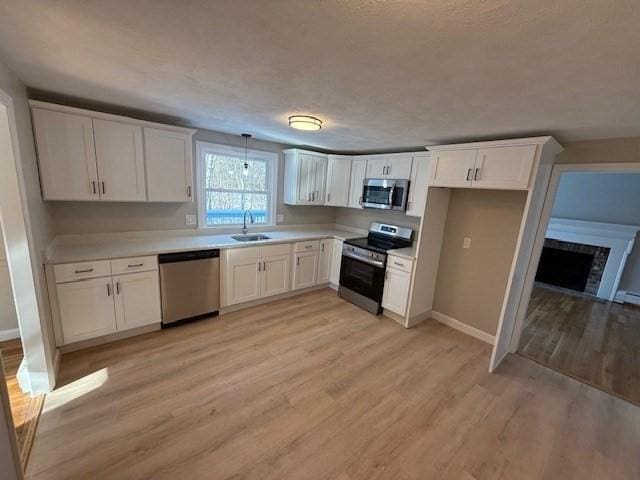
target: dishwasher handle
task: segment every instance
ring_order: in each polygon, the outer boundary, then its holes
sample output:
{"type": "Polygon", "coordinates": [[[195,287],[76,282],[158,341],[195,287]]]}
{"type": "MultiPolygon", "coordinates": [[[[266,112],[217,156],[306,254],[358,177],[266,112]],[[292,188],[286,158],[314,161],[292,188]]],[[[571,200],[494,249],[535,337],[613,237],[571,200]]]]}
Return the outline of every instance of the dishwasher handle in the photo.
{"type": "Polygon", "coordinates": [[[162,254],[158,255],[158,263],[163,264],[199,260],[211,258],[219,258],[220,254],[220,249],[212,249],[210,250],[205,250],[181,252],[162,254]]]}

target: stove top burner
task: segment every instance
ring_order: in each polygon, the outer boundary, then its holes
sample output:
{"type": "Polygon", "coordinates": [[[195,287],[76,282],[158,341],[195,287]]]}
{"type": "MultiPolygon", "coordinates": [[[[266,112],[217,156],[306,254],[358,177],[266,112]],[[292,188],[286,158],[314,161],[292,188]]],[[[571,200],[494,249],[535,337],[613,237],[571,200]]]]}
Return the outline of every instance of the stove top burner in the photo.
{"type": "Polygon", "coordinates": [[[400,248],[407,245],[400,245],[395,242],[366,237],[360,237],[362,238],[347,239],[344,243],[358,247],[376,252],[385,254],[389,250],[400,248]]]}

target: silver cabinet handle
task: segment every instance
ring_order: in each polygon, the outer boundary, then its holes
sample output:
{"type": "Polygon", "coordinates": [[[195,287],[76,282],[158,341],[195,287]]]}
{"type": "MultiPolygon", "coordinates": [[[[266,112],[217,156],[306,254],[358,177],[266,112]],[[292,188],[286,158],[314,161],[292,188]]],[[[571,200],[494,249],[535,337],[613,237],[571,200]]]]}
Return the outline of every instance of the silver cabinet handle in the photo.
{"type": "Polygon", "coordinates": [[[471,174],[473,170],[474,169],[469,168],[467,172],[466,180],[469,181],[471,181],[471,174]]]}
{"type": "Polygon", "coordinates": [[[296,265],[299,266],[299,262],[300,258],[298,255],[296,258],[296,265]]]}
{"type": "Polygon", "coordinates": [[[120,287],[119,282],[116,282],[116,292],[119,296],[120,292],[120,287]]]}
{"type": "Polygon", "coordinates": [[[97,193],[96,188],[96,181],[91,181],[92,191],[93,194],[95,195],[97,193]]]}
{"type": "Polygon", "coordinates": [[[102,190],[102,194],[106,194],[106,192],[105,181],[100,182],[101,184],[102,190]]]}
{"type": "Polygon", "coordinates": [[[106,283],[107,291],[107,295],[110,296],[111,296],[111,285],[109,282],[107,285],[106,283]]]}
{"type": "Polygon", "coordinates": [[[359,196],[358,204],[361,206],[362,206],[362,196],[359,196]]]}
{"type": "Polygon", "coordinates": [[[475,171],[474,177],[474,181],[478,181],[480,178],[480,168],[476,168],[475,171]]]}
{"type": "Polygon", "coordinates": [[[325,250],[325,245],[323,242],[321,245],[321,252],[324,252],[325,250]]]}
{"type": "Polygon", "coordinates": [[[192,194],[192,188],[191,186],[187,186],[187,197],[190,198],[191,198],[192,194]]]}
{"type": "Polygon", "coordinates": [[[389,175],[391,174],[391,170],[392,166],[390,165],[388,166],[387,167],[387,174],[389,175]]]}
{"type": "Polygon", "coordinates": [[[327,193],[327,202],[329,202],[331,198],[331,194],[329,193],[327,193]]]}
{"type": "Polygon", "coordinates": [[[267,261],[263,262],[263,271],[266,271],[266,262],[267,261]]]}
{"type": "Polygon", "coordinates": [[[394,261],[394,264],[400,266],[404,266],[404,264],[400,262],[394,261]]]}
{"type": "Polygon", "coordinates": [[[311,193],[308,193],[308,201],[311,201],[311,193]]]}
{"type": "Polygon", "coordinates": [[[144,263],[139,263],[135,264],[128,264],[127,267],[129,268],[133,268],[140,267],[144,265],[144,263]]]}
{"type": "Polygon", "coordinates": [[[410,201],[408,202],[407,203],[407,210],[411,210],[411,208],[412,202],[410,201]]]}
{"type": "Polygon", "coordinates": [[[93,271],[94,269],[92,268],[88,268],[90,269],[78,270],[74,270],[75,274],[85,273],[89,273],[93,271]]]}
{"type": "Polygon", "coordinates": [[[261,269],[262,265],[262,262],[258,262],[258,271],[260,272],[262,268],[261,269]]]}
{"type": "Polygon", "coordinates": [[[305,249],[310,249],[314,246],[312,245],[307,245],[306,244],[305,249]]]}

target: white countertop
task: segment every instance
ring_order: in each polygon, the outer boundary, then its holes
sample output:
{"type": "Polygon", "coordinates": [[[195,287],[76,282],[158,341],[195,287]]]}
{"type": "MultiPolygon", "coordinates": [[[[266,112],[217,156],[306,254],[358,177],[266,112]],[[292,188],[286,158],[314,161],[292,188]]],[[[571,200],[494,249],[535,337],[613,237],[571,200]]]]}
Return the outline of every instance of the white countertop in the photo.
{"type": "Polygon", "coordinates": [[[114,234],[106,235],[102,238],[95,236],[87,236],[85,241],[82,236],[77,236],[71,241],[54,241],[47,250],[45,263],[64,263],[161,254],[166,253],[209,249],[244,248],[254,246],[329,238],[334,238],[342,240],[364,236],[360,233],[356,233],[337,229],[324,228],[320,229],[309,229],[270,231],[252,231],[248,233],[258,233],[268,235],[270,239],[251,242],[241,242],[233,239],[230,234],[210,235],[186,234],[166,232],[155,235],[140,235],[114,234]]]}
{"type": "Polygon", "coordinates": [[[416,247],[414,243],[414,246],[397,249],[387,251],[388,254],[407,259],[413,261],[416,257],[416,247]]]}

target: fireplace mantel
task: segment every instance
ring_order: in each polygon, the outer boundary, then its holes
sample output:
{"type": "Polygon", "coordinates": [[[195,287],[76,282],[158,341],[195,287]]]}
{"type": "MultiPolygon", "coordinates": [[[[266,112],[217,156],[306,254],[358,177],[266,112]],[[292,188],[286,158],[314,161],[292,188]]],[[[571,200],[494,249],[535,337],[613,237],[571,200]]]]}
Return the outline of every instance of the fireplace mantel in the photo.
{"type": "Polygon", "coordinates": [[[627,259],[633,247],[637,233],[640,229],[640,226],[635,226],[574,220],[551,217],[546,234],[546,238],[569,242],[611,248],[605,267],[600,285],[598,289],[597,297],[611,301],[614,300],[627,259]]]}

